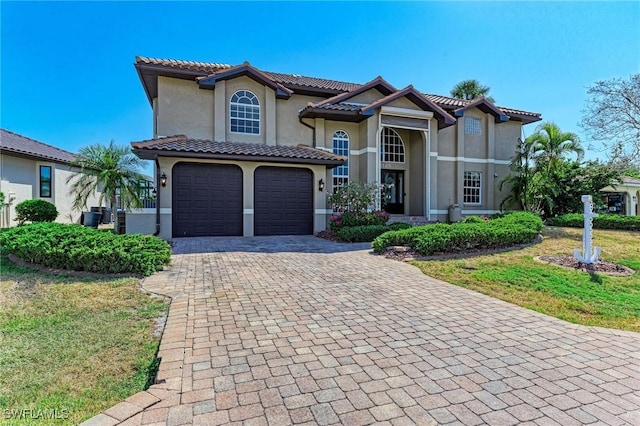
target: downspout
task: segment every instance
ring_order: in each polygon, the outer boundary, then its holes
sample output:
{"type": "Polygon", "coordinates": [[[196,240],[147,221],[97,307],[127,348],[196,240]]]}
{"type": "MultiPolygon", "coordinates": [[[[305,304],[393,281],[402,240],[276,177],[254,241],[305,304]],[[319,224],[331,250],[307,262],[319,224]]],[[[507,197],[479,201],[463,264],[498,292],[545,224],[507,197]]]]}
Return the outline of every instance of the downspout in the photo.
{"type": "Polygon", "coordinates": [[[160,167],[157,156],[155,159],[156,171],[155,175],[156,179],[156,189],[157,187],[156,194],[156,230],[153,236],[158,236],[160,232],[160,200],[161,196],[160,181],[159,182],[160,176],[160,167]]]}
{"type": "Polygon", "coordinates": [[[313,148],[316,148],[316,128],[304,122],[302,117],[299,116],[299,122],[305,126],[311,129],[312,129],[313,136],[312,137],[312,144],[313,148]]]}

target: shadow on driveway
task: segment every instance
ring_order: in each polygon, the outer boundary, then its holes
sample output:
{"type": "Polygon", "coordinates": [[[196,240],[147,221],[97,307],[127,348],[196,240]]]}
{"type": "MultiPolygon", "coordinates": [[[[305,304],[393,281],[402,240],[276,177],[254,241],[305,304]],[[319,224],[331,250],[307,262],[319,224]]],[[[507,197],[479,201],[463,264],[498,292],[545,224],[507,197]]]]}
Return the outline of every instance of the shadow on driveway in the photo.
{"type": "Polygon", "coordinates": [[[322,253],[326,254],[358,251],[371,249],[371,243],[339,243],[312,236],[262,236],[258,237],[189,237],[172,239],[173,254],[215,253],[232,252],[280,253],[284,252],[297,253],[322,253]]]}

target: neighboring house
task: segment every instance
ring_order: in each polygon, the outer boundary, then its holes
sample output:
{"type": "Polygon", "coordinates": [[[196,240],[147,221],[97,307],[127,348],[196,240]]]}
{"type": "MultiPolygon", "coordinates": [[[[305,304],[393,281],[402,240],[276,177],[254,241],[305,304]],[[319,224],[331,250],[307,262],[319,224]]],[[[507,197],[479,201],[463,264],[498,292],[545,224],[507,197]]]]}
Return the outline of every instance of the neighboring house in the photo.
{"type": "Polygon", "coordinates": [[[390,185],[390,199],[382,206],[399,221],[417,217],[429,221],[447,221],[450,205],[458,205],[464,214],[486,214],[496,212],[506,193],[498,190],[499,183],[509,172],[509,165],[524,125],[541,120],[541,114],[497,106],[483,98],[470,101],[425,94],[410,86],[398,90],[380,76],[365,84],[360,84],[262,71],[246,62],[237,66],[221,64],[137,57],[135,66],[153,111],[153,139],[131,144],[139,158],[155,160],[159,207],[136,218],[134,227],[127,226],[127,232],[156,232],[164,238],[187,236],[309,234],[325,229],[331,212],[327,205],[327,195],[337,186],[349,181],[384,183],[390,185]],[[158,184],[160,175],[166,176],[166,187],[158,184]]]}
{"type": "Polygon", "coordinates": [[[615,185],[615,187],[609,186],[601,189],[604,204],[607,212],[632,216],[639,216],[640,184],[640,178],[623,177],[621,182],[615,185]]]}
{"type": "MultiPolygon", "coordinates": [[[[0,128],[0,189],[5,195],[5,203],[10,203],[2,207],[2,219],[0,223],[0,227],[9,227],[15,225],[15,205],[25,200],[34,199],[42,199],[54,204],[59,212],[56,222],[69,223],[78,223],[82,212],[72,209],[73,197],[69,193],[69,187],[65,181],[72,173],[70,165],[74,158],[74,154],[12,132],[0,128]]],[[[99,194],[89,200],[89,206],[97,206],[97,199],[99,194]]]]}

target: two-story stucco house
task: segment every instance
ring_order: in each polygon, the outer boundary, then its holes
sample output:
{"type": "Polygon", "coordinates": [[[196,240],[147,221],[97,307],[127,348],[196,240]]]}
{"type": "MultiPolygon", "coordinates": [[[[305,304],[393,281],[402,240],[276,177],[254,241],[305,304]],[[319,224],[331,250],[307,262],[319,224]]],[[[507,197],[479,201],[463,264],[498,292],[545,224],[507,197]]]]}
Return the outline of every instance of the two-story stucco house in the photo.
{"type": "MultiPolygon", "coordinates": [[[[0,190],[5,194],[5,203],[0,212],[1,216],[0,227],[8,227],[16,225],[15,218],[15,206],[22,201],[33,199],[42,199],[55,205],[60,214],[55,221],[65,223],[76,223],[80,221],[81,212],[73,209],[73,195],[69,193],[69,186],[66,182],[67,178],[74,173],[70,165],[74,159],[74,154],[4,129],[0,129],[0,190]]],[[[98,192],[87,201],[92,206],[96,206],[100,195],[98,192]]]]}
{"type": "Polygon", "coordinates": [[[423,93],[412,86],[398,89],[380,77],[362,84],[262,71],[245,62],[237,66],[221,64],[137,57],[135,66],[153,111],[153,139],[132,143],[133,150],[140,158],[155,160],[159,201],[156,212],[147,212],[145,232],[155,231],[165,238],[193,236],[310,234],[325,229],[331,212],[327,205],[327,195],[336,186],[348,181],[372,182],[390,184],[389,198],[383,207],[394,216],[446,221],[450,205],[459,204],[463,214],[483,214],[496,211],[505,195],[498,190],[499,181],[505,177],[524,125],[541,120],[540,114],[496,106],[484,98],[468,101],[423,93]]]}

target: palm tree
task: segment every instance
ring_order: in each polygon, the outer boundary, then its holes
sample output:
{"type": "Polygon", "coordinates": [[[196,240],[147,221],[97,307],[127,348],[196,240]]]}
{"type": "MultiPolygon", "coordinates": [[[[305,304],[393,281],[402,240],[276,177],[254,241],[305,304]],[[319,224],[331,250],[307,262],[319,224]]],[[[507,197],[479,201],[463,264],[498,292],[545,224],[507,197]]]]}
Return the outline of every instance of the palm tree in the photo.
{"type": "Polygon", "coordinates": [[[571,154],[576,154],[578,162],[582,160],[584,152],[578,136],[574,133],[570,132],[563,132],[555,122],[544,122],[537,127],[535,132],[525,140],[525,144],[531,146],[533,150],[533,158],[536,164],[539,169],[546,168],[547,171],[551,171],[556,165],[564,160],[566,155],[571,154]]]}
{"type": "Polygon", "coordinates": [[[139,191],[139,182],[145,178],[138,171],[144,162],[134,155],[128,147],[116,146],[112,140],[108,146],[97,143],[80,149],[71,165],[74,169],[73,174],[66,179],[67,184],[71,184],[70,194],[74,195],[73,208],[79,210],[87,207],[88,198],[93,194],[100,193],[98,202],[101,206],[104,201],[108,200],[112,208],[116,208],[116,196],[119,195],[122,207],[126,209],[142,207],[139,191]]]}
{"type": "Polygon", "coordinates": [[[483,86],[478,80],[474,79],[468,79],[456,84],[450,93],[455,98],[467,100],[472,100],[484,96],[488,100],[493,103],[495,102],[493,98],[489,96],[487,96],[490,89],[488,86],[483,86]]]}

